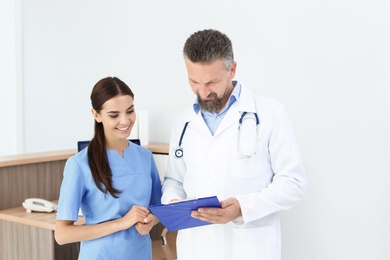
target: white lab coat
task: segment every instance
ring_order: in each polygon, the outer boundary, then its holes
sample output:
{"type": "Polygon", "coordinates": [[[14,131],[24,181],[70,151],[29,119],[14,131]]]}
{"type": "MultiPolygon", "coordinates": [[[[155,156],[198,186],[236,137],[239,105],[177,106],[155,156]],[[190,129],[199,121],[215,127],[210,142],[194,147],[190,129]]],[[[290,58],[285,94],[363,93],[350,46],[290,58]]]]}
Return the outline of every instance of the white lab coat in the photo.
{"type": "Polygon", "coordinates": [[[172,131],[169,160],[163,187],[162,203],[168,203],[171,199],[203,197],[216,195],[221,201],[230,197],[236,197],[241,205],[242,216],[229,223],[210,225],[179,231],[177,241],[178,260],[238,260],[245,259],[280,260],[281,242],[279,211],[288,209],[303,198],[306,188],[306,180],[295,137],[287,114],[283,105],[272,99],[252,94],[249,90],[242,86],[239,100],[232,105],[213,136],[206,125],[200,112],[196,115],[192,107],[178,117],[172,131]],[[243,111],[249,112],[242,128],[240,139],[240,152],[247,155],[256,151],[255,155],[248,159],[243,158],[238,151],[238,122],[243,111]],[[186,121],[190,121],[182,141],[184,156],[178,159],[173,156],[178,144],[184,125],[186,121]],[[260,128],[256,142],[256,127],[252,112],[257,112],[260,120],[260,128]]]}

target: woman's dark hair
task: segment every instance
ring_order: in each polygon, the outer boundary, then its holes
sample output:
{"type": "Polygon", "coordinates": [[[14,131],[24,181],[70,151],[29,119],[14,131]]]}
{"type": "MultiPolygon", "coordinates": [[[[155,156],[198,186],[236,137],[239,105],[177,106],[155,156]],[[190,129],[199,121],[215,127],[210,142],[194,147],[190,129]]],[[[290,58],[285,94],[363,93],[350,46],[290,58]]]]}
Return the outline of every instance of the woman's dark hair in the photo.
{"type": "MultiPolygon", "coordinates": [[[[88,161],[94,181],[99,190],[107,194],[108,191],[114,198],[118,198],[118,195],[121,191],[112,186],[112,174],[106,151],[106,142],[104,132],[103,123],[98,123],[95,119],[94,132],[94,136],[88,147],[88,161]]],[[[115,77],[107,77],[98,81],[93,88],[90,98],[91,99],[92,107],[97,113],[101,112],[104,103],[108,100],[120,95],[129,95],[134,99],[134,95],[130,88],[122,81],[115,77]]]]}

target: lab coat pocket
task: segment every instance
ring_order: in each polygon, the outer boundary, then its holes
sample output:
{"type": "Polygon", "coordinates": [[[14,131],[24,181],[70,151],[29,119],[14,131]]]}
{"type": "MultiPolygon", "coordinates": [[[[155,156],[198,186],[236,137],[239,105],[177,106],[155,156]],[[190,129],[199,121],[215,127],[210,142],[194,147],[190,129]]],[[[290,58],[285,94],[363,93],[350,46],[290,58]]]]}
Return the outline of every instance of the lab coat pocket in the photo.
{"type": "Polygon", "coordinates": [[[278,253],[279,249],[277,245],[276,231],[274,226],[264,226],[266,227],[248,228],[249,229],[235,228],[233,231],[233,260],[240,259],[253,260],[257,259],[274,260],[278,259],[278,253]]]}

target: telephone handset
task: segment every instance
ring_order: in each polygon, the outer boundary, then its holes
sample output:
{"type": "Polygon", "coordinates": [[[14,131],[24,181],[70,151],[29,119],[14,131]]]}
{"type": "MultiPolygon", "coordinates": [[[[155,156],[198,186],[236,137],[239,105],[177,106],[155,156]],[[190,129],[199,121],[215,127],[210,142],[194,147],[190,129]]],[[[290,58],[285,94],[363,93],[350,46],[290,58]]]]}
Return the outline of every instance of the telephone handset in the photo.
{"type": "Polygon", "coordinates": [[[57,211],[57,204],[47,200],[39,198],[27,198],[22,204],[28,213],[31,213],[32,211],[41,212],[50,212],[57,211]]]}

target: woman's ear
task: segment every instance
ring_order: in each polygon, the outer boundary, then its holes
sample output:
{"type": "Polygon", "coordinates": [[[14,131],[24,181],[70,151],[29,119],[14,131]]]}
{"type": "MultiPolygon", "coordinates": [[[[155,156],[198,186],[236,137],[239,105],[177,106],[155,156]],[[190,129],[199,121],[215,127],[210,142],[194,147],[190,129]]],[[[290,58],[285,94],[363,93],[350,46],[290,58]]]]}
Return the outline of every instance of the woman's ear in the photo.
{"type": "Polygon", "coordinates": [[[96,121],[96,122],[100,123],[103,121],[101,121],[99,113],[98,114],[96,110],[92,108],[91,111],[93,116],[96,121]]]}

